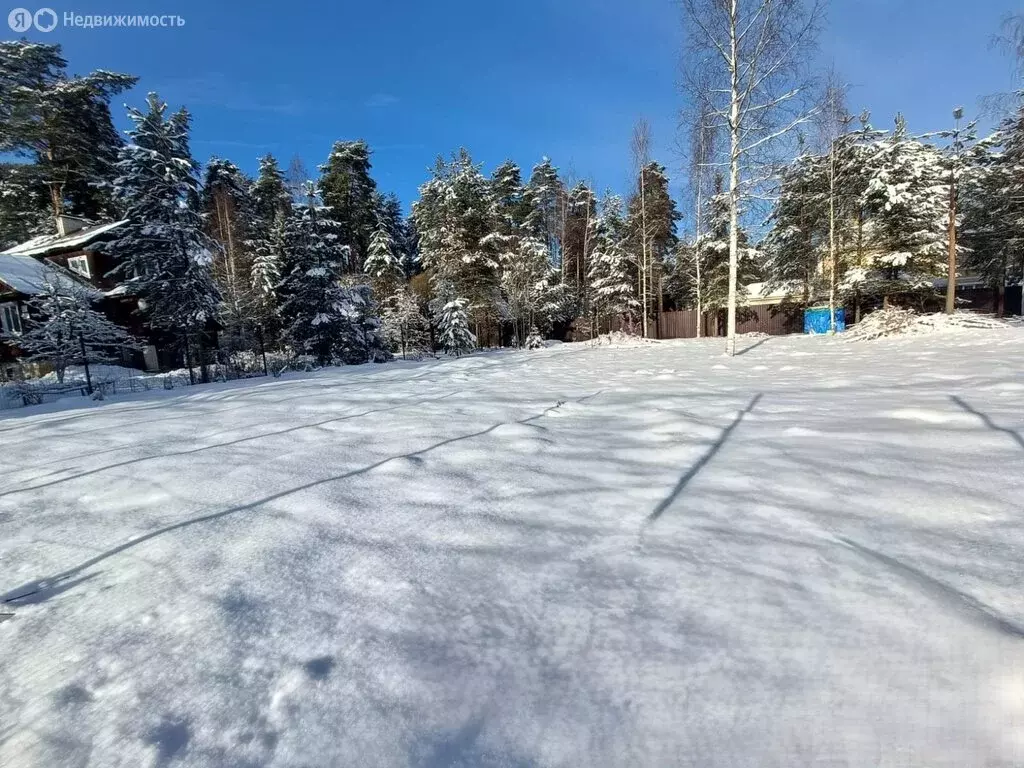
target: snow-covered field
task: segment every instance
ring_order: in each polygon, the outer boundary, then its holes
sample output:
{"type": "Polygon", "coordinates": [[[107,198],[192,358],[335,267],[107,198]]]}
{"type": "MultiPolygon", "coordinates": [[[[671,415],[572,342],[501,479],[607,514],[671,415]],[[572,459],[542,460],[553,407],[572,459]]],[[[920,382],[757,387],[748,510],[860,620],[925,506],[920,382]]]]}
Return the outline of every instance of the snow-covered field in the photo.
{"type": "Polygon", "coordinates": [[[226,384],[52,413],[13,412],[0,421],[0,591],[14,617],[0,623],[0,765],[7,766],[797,766],[1022,766],[1024,757],[1024,328],[848,344],[835,338],[747,339],[745,354],[726,360],[720,340],[596,348],[582,345],[226,384]]]}

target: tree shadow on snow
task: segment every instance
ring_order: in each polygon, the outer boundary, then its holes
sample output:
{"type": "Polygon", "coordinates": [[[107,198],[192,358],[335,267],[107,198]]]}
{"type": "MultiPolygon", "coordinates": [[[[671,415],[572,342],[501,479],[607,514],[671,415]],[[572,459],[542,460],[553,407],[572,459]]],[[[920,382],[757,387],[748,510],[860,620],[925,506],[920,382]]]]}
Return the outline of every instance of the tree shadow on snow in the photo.
{"type": "MultiPolygon", "coordinates": [[[[0,603],[21,604],[42,603],[74,587],[96,575],[77,578],[82,572],[110,558],[134,548],[141,544],[174,531],[256,509],[270,503],[304,491],[366,474],[392,462],[404,459],[414,461],[426,454],[450,445],[489,434],[502,427],[511,424],[527,425],[543,429],[540,425],[532,423],[561,407],[566,401],[561,401],[536,414],[511,422],[499,422],[484,429],[443,440],[418,450],[387,457],[371,464],[348,472],[314,481],[275,493],[253,501],[216,512],[188,519],[154,530],[99,554],[66,571],[21,585],[0,595],[0,603]]],[[[582,403],[597,396],[601,391],[573,400],[582,403]]]]}
{"type": "Polygon", "coordinates": [[[1006,434],[1012,438],[1022,450],[1024,448],[1024,437],[1018,432],[1010,428],[999,426],[985,413],[976,409],[958,396],[951,396],[950,399],[966,412],[978,417],[988,429],[1006,434]]]}
{"type": "Polygon", "coordinates": [[[427,404],[451,397],[457,393],[449,393],[440,397],[401,403],[386,408],[374,409],[295,426],[287,428],[194,448],[138,457],[94,468],[69,476],[6,491],[0,492],[0,498],[46,488],[98,474],[107,471],[154,460],[191,455],[214,449],[231,447],[241,444],[292,433],[304,430],[322,427],[330,424],[373,415],[390,411],[427,404]]]}
{"type": "Polygon", "coordinates": [[[735,355],[740,356],[752,351],[770,340],[770,337],[765,337],[745,348],[736,352],[735,355]]]}
{"type": "Polygon", "coordinates": [[[653,522],[660,518],[678,497],[686,487],[714,457],[727,441],[733,432],[743,420],[744,416],[753,411],[763,396],[763,393],[757,393],[744,409],[740,411],[732,422],[722,430],[721,434],[711,447],[687,472],[683,474],[671,492],[656,507],[648,517],[648,522],[653,522]]]}
{"type": "Polygon", "coordinates": [[[992,608],[974,597],[949,584],[934,577],[915,567],[890,556],[845,537],[839,536],[838,540],[854,551],[883,564],[893,571],[902,575],[939,601],[956,608],[982,625],[1018,639],[1024,639],[1024,628],[1001,616],[992,608]]]}

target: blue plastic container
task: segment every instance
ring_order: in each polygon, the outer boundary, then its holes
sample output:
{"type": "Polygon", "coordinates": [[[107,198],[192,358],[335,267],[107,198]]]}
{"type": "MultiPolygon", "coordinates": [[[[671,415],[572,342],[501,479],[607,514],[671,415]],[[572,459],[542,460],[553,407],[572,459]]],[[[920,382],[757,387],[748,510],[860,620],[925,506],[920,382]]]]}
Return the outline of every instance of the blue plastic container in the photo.
{"type": "MultiPolygon", "coordinates": [[[[827,334],[830,330],[830,312],[828,307],[813,307],[805,310],[804,325],[804,332],[807,334],[827,334]]],[[[846,326],[845,321],[845,309],[836,307],[835,312],[835,326],[837,332],[845,331],[846,326]]]]}

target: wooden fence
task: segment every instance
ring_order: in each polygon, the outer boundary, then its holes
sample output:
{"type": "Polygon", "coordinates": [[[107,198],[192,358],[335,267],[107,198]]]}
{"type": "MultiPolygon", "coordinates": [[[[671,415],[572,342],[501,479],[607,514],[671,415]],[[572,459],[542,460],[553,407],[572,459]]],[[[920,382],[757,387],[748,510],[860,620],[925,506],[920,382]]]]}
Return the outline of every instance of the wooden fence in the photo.
{"type": "MultiPolygon", "coordinates": [[[[803,332],[804,305],[784,302],[784,304],[738,307],[737,333],[758,332],[773,335],[783,335],[803,332]]],[[[999,297],[989,288],[975,288],[958,290],[958,298],[963,301],[961,309],[984,313],[997,313],[1001,309],[1008,315],[1022,313],[1021,286],[1006,287],[1004,297],[999,297]]],[[[651,317],[649,321],[649,335],[656,339],[697,338],[697,312],[693,310],[664,312],[660,318],[651,317]]],[[[703,337],[724,337],[726,333],[726,310],[704,313],[702,332],[703,337]]],[[[920,311],[942,311],[941,295],[937,294],[928,303],[914,307],[920,311]]],[[[576,330],[569,328],[568,335],[569,340],[582,340],[588,338],[587,329],[576,330]]],[[[612,318],[609,328],[607,322],[602,322],[600,332],[623,329],[619,318],[612,318]]],[[[854,324],[858,314],[854,306],[845,306],[847,326],[854,324]]],[[[876,308],[880,301],[872,305],[863,305],[860,312],[864,314],[876,308]]]]}
{"type": "MultiPolygon", "coordinates": [[[[737,333],[761,332],[771,335],[783,335],[803,332],[803,307],[794,305],[775,305],[771,306],[739,307],[737,315],[737,333]]],[[[694,310],[666,311],[659,317],[650,317],[649,322],[649,337],[661,339],[697,338],[698,313],[694,310]]],[[[726,333],[726,311],[722,309],[716,312],[704,312],[701,337],[724,337],[726,333]]],[[[620,317],[612,317],[609,325],[602,323],[601,332],[623,330],[620,317]]],[[[579,333],[569,332],[569,340],[581,340],[589,337],[581,328],[579,333]]],[[[631,332],[640,332],[636,326],[631,332]]]]}
{"type": "MultiPolygon", "coordinates": [[[[740,307],[738,312],[737,323],[737,333],[761,332],[771,335],[782,335],[803,332],[803,307],[791,305],[775,305],[771,306],[740,307]]],[[[696,310],[664,312],[651,326],[652,336],[663,339],[696,338],[698,319],[696,310]]],[[[726,332],[726,315],[724,311],[705,313],[701,335],[707,337],[724,336],[726,332]]]]}

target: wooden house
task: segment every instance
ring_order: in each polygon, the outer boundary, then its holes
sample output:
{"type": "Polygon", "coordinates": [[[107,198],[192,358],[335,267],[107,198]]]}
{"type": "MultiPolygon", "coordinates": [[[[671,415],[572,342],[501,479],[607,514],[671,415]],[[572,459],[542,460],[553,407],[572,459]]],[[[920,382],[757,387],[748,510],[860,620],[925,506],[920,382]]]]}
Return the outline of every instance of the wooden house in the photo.
{"type": "MultiPolygon", "coordinates": [[[[62,214],[56,218],[56,233],[39,236],[0,253],[0,320],[5,341],[0,349],[0,358],[9,364],[18,356],[16,337],[21,331],[27,318],[28,301],[37,294],[48,278],[73,279],[96,290],[98,297],[97,306],[112,320],[141,338],[147,338],[137,313],[137,302],[121,290],[118,278],[111,275],[116,265],[113,259],[98,246],[127,221],[96,223],[62,214]]],[[[158,365],[155,345],[148,345],[139,359],[124,362],[155,370],[158,365]]]]}

